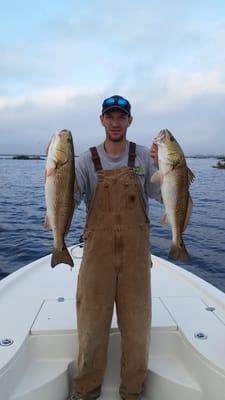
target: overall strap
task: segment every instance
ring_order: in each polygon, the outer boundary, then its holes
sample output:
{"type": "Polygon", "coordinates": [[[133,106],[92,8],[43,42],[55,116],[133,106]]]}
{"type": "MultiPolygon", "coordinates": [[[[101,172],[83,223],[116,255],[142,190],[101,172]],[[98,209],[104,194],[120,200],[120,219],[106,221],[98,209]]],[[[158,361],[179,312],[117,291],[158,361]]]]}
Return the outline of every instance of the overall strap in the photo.
{"type": "Polygon", "coordinates": [[[100,158],[96,147],[92,147],[88,150],[90,150],[92,156],[92,160],[94,164],[95,170],[96,172],[102,170],[102,166],[100,158]]]}
{"type": "Polygon", "coordinates": [[[128,163],[128,167],[134,168],[133,167],[135,166],[136,150],[136,143],[132,142],[130,142],[129,145],[129,150],[128,163]]]}

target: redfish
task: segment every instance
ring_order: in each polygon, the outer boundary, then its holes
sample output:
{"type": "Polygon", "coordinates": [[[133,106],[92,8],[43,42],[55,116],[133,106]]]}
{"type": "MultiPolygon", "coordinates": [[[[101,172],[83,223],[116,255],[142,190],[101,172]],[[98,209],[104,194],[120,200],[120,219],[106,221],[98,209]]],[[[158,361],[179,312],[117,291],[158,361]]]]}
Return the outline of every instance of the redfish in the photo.
{"type": "Polygon", "coordinates": [[[187,226],[192,210],[193,203],[189,191],[189,185],[194,179],[194,174],[187,166],[184,154],[180,146],[172,134],[166,129],[160,131],[156,138],[153,141],[158,147],[159,170],[151,177],[152,182],[156,182],[159,181],[161,185],[161,192],[165,210],[165,214],[160,222],[163,224],[168,224],[171,226],[172,236],[172,242],[169,257],[176,260],[188,261],[189,255],[184,243],[182,235],[187,226]]]}
{"type": "Polygon", "coordinates": [[[57,264],[62,263],[68,264],[71,266],[75,265],[65,243],[65,239],[70,227],[74,210],[74,196],[75,170],[74,151],[73,140],[71,132],[65,129],[54,135],[51,140],[47,150],[47,158],[45,176],[45,198],[47,210],[45,220],[45,227],[53,231],[54,247],[50,265],[54,268],[57,264]]]}

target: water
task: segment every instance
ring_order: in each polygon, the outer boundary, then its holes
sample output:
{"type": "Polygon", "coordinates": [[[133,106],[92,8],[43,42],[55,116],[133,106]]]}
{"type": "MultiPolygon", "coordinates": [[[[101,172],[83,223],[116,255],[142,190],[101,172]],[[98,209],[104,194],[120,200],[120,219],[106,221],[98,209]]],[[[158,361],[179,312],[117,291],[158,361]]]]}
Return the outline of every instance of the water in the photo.
{"type": "MultiPolygon", "coordinates": [[[[28,263],[52,252],[52,234],[43,228],[45,212],[44,189],[44,175],[45,161],[0,159],[0,279],[28,263]]],[[[190,189],[194,204],[192,216],[183,238],[191,256],[191,261],[187,264],[176,263],[182,267],[192,272],[206,280],[225,292],[225,265],[224,261],[225,247],[224,207],[225,203],[225,171],[210,167],[215,163],[215,159],[188,159],[188,164],[197,177],[190,189]]],[[[160,225],[160,219],[163,212],[163,206],[151,200],[150,205],[152,253],[166,259],[169,251],[171,238],[170,227],[160,225]]],[[[71,229],[66,241],[69,246],[77,242],[82,233],[85,220],[85,210],[83,204],[75,212],[71,229]]]]}

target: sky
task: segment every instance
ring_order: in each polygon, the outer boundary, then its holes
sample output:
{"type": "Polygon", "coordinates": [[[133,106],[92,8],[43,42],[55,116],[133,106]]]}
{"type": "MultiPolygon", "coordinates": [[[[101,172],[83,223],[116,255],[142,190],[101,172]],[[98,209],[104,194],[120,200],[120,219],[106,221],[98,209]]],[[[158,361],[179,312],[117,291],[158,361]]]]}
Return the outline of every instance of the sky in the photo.
{"type": "Polygon", "coordinates": [[[169,129],[180,144],[186,155],[207,154],[225,154],[225,0],[156,0],[142,0],[138,1],[116,0],[111,1],[101,0],[64,0],[0,1],[0,150],[0,154],[44,154],[52,134],[61,129],[70,129],[73,135],[76,155],[104,140],[104,131],[99,121],[102,101],[111,95],[118,94],[127,98],[131,103],[134,120],[128,131],[128,139],[150,147],[154,137],[163,128],[169,129]]]}

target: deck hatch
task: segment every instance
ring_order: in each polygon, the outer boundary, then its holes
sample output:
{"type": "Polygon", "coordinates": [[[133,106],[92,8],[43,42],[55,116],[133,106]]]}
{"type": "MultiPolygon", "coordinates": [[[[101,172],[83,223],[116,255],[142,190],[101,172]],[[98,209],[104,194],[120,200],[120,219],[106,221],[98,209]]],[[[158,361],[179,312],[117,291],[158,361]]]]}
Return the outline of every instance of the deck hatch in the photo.
{"type": "MultiPolygon", "coordinates": [[[[45,300],[37,316],[31,329],[31,334],[74,333],[77,331],[77,325],[74,299],[68,299],[59,297],[51,300],[45,300]]],[[[177,325],[176,323],[164,305],[160,298],[153,297],[152,302],[152,330],[177,330],[177,325]]],[[[111,327],[112,330],[118,330],[117,318],[115,308],[114,310],[111,327]]]]}

